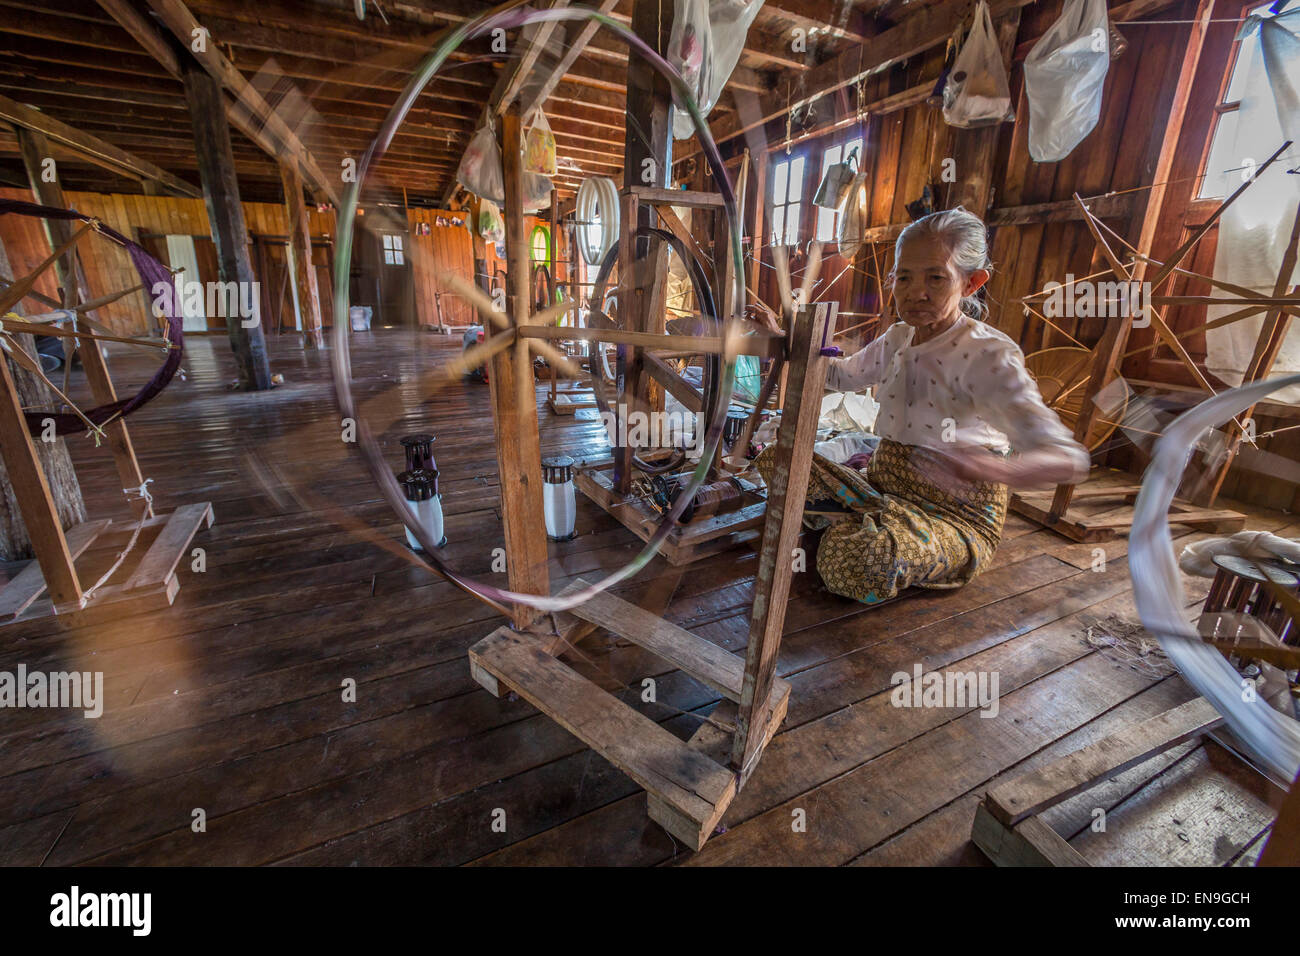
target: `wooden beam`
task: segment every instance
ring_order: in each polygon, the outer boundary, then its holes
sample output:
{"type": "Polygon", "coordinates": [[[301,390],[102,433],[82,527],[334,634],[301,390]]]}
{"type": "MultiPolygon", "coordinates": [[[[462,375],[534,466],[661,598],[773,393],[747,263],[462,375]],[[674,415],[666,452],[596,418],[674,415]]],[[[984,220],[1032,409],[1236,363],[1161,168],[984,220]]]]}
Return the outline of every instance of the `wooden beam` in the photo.
{"type": "MultiPolygon", "coordinates": [[[[549,594],[548,556],[543,503],[540,442],[535,388],[530,351],[521,338],[511,350],[493,357],[489,379],[495,429],[509,587],[520,593],[549,594]]],[[[501,121],[501,139],[505,184],[505,218],[507,254],[507,304],[516,328],[522,331],[530,311],[529,254],[523,209],[522,164],[522,119],[517,108],[508,109],[501,121]]],[[[523,605],[515,605],[513,619],[515,627],[525,627],[537,616],[534,610],[523,605]]]]}
{"type": "Polygon", "coordinates": [[[96,165],[135,179],[157,182],[173,194],[189,198],[197,198],[202,194],[195,187],[151,163],[30,107],[0,95],[0,118],[23,128],[40,133],[50,140],[66,146],[96,165]]]}
{"type": "Polygon", "coordinates": [[[313,349],[324,349],[322,312],[316,271],[313,261],[309,220],[303,193],[303,186],[296,164],[281,163],[280,167],[284,191],[287,216],[290,234],[289,244],[293,254],[295,277],[304,336],[304,346],[313,349]]]}
{"type": "MultiPolygon", "coordinates": [[[[248,128],[240,127],[271,155],[279,160],[299,164],[307,181],[337,204],[339,199],[334,180],[323,172],[295,134],[242,74],[217,48],[218,38],[209,34],[181,0],[148,0],[149,4],[163,23],[205,69],[235,100],[247,113],[251,121],[248,128]],[[203,43],[196,42],[199,37],[205,38],[203,43]]],[[[225,111],[224,100],[218,108],[225,111]]]]}
{"type": "MultiPolygon", "coordinates": [[[[218,81],[194,61],[181,64],[211,233],[217,252],[220,282],[238,283],[240,288],[254,288],[255,276],[248,253],[249,240],[231,148],[230,134],[218,81]]],[[[261,322],[246,328],[240,315],[227,316],[228,337],[235,356],[241,387],[247,390],[264,390],[271,388],[271,374],[261,322]]],[[[346,321],[346,317],[336,317],[336,321],[346,321]]]]}
{"type": "MultiPolygon", "coordinates": [[[[558,62],[548,70],[544,78],[539,84],[524,91],[525,95],[522,111],[525,116],[536,106],[545,106],[548,99],[575,64],[601,26],[596,21],[587,21],[581,25],[575,37],[570,41],[564,54],[558,62]]],[[[603,13],[611,13],[618,4],[618,0],[602,0],[596,8],[603,13]]]]}

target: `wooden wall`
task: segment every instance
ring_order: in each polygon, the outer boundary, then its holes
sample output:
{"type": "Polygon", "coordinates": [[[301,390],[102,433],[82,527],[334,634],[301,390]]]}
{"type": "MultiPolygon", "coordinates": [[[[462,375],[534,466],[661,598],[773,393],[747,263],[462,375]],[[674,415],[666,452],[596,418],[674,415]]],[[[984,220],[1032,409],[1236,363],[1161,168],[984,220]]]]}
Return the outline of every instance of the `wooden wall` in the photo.
{"type": "MultiPolygon", "coordinates": [[[[204,200],[140,195],[70,192],[66,194],[70,207],[95,217],[127,237],[139,241],[141,234],[211,236],[204,200]]],[[[92,295],[101,295],[138,284],[138,278],[126,252],[111,241],[91,237],[81,243],[80,249],[92,295]]],[[[4,241],[13,268],[17,273],[32,270],[51,253],[39,220],[11,215],[0,217],[0,241],[4,241]]],[[[142,334],[154,326],[149,315],[149,303],[144,291],[125,298],[99,311],[100,320],[122,334],[142,334]]],[[[286,210],[281,204],[244,202],[243,207],[249,233],[284,237],[288,231],[286,210]]],[[[333,236],[335,228],[334,212],[323,214],[309,208],[310,230],[314,239],[333,236]]],[[[32,201],[28,189],[0,189],[0,197],[32,201]]],[[[48,275],[39,290],[52,297],[57,292],[52,276],[48,275]]]]}
{"type": "MultiPolygon", "coordinates": [[[[1110,64],[1099,124],[1069,156],[1057,163],[1034,163],[1028,152],[1028,106],[1024,96],[1023,61],[1030,48],[1060,13],[1061,0],[1045,0],[1023,8],[1009,77],[1017,120],[1000,126],[991,168],[979,171],[991,176],[990,228],[994,274],[987,288],[988,320],[1016,340],[1027,355],[1046,348],[1095,344],[1104,330],[1105,318],[1059,318],[1059,332],[1024,312],[1019,299],[1072,272],[1077,278],[1105,268],[1084,222],[1067,212],[1072,196],[1108,197],[1105,222],[1132,243],[1137,240],[1190,32],[1188,24],[1118,26],[1129,48],[1110,64]],[[1027,207],[1057,203],[1052,213],[1027,207]]],[[[869,168],[868,235],[880,241],[867,244],[851,265],[830,248],[821,276],[830,281],[849,264],[850,285],[842,279],[831,292],[846,312],[880,312],[877,281],[889,273],[897,232],[911,219],[905,208],[929,184],[938,191],[937,209],[949,207],[969,170],[957,169],[958,183],[943,182],[944,158],[960,156],[975,132],[948,127],[939,108],[920,102],[902,109],[873,110],[865,124],[865,164],[869,168]]],[[[1246,5],[1240,0],[1217,0],[1196,76],[1152,253],[1165,258],[1219,203],[1195,198],[1213,127],[1216,106],[1234,51],[1235,19],[1246,5]]],[[[1276,507],[1300,507],[1300,471],[1281,464],[1300,460],[1299,427],[1261,442],[1271,459],[1254,452],[1238,456],[1222,493],[1276,507]],[[1272,475],[1260,469],[1264,461],[1272,464],[1272,475]]],[[[803,154],[807,164],[800,235],[804,248],[794,253],[791,266],[798,284],[808,239],[814,235],[816,210],[811,201],[817,187],[825,148],[863,135],[864,125],[852,122],[837,130],[796,143],[789,154],[769,126],[769,164],[803,154]]],[[[1195,380],[1166,347],[1128,356],[1121,371],[1142,390],[1159,387],[1162,406],[1186,405],[1202,393],[1188,390],[1195,380]]],[[[944,50],[938,48],[868,80],[863,100],[874,105],[936,80],[942,68],[944,50]]],[[[1141,449],[1117,435],[1095,460],[1140,472],[1146,463],[1141,449]]],[[[820,102],[818,122],[824,125],[853,114],[857,98],[852,88],[820,102]]],[[[1300,424],[1300,409],[1269,405],[1257,419],[1258,432],[1300,424]]],[[[758,295],[774,305],[778,298],[768,242],[770,222],[765,224],[758,295]]],[[[1166,318],[1175,333],[1204,324],[1204,306],[1172,308],[1166,318]]],[[[1140,18],[1185,22],[1195,14],[1195,0],[1183,0],[1140,18]]],[[[1207,272],[1212,268],[1215,234],[1212,230],[1186,267],[1207,272]]],[[[891,316],[838,342],[845,349],[858,348],[894,320],[891,316]]],[[[1203,334],[1184,340],[1192,357],[1202,364],[1206,353],[1203,334]]],[[[1197,282],[1179,279],[1170,294],[1209,294],[1197,282]]],[[[1135,330],[1128,351],[1153,342],[1151,331],[1135,330]]],[[[772,200],[770,174],[764,208],[772,200]]],[[[841,329],[861,320],[841,321],[841,329]]]]}
{"type": "MultiPolygon", "coordinates": [[[[468,227],[469,212],[411,208],[407,212],[410,234],[410,247],[418,322],[422,326],[437,326],[439,322],[437,276],[450,272],[466,277],[473,277],[473,254],[471,236],[468,227]],[[416,228],[419,223],[427,223],[431,231],[429,235],[419,235],[416,228]],[[462,220],[464,224],[456,226],[450,224],[453,218],[462,220]],[[440,219],[446,224],[437,225],[440,219]]],[[[443,293],[440,298],[443,325],[468,326],[476,323],[474,311],[468,302],[453,293],[443,293]]]]}

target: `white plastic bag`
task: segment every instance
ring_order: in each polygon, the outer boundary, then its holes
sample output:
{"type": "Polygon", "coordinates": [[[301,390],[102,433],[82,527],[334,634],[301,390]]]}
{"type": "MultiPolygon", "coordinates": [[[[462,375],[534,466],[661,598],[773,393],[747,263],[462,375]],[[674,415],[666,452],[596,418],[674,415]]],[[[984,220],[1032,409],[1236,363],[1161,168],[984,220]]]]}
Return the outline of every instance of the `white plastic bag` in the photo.
{"type": "Polygon", "coordinates": [[[467,146],[458,168],[456,178],[464,187],[478,196],[500,202],[504,194],[504,184],[502,160],[495,132],[490,123],[476,131],[467,146]]]}
{"type": "Polygon", "coordinates": [[[481,199],[477,219],[477,229],[479,234],[489,244],[494,245],[504,241],[505,233],[503,218],[497,205],[488,199],[481,199]]]}
{"type": "Polygon", "coordinates": [[[524,172],[522,177],[523,193],[523,208],[525,213],[534,213],[542,209],[549,208],[551,200],[552,181],[546,176],[532,172],[524,172]]]}
{"type": "Polygon", "coordinates": [[[532,123],[527,132],[525,140],[523,167],[525,171],[551,177],[558,173],[556,144],[553,133],[544,112],[539,106],[532,113],[532,123]]]}
{"type": "Polygon", "coordinates": [[[1105,0],[1066,0],[1062,14],[1030,51],[1024,63],[1025,88],[1030,110],[1028,140],[1030,156],[1037,162],[1055,162],[1064,159],[1094,128],[1100,116],[1104,82],[1109,66],[1109,27],[1105,0]]]}
{"type": "MultiPolygon", "coordinates": [[[[737,63],[744,46],[749,26],[765,0],[675,0],[675,11],[667,59],[680,73],[693,94],[702,115],[708,116],[737,63]]],[[[689,113],[680,102],[673,111],[673,132],[676,139],[686,139],[695,134],[695,126],[689,113]]]]}
{"type": "Polygon", "coordinates": [[[943,91],[943,116],[949,125],[964,128],[987,126],[1014,119],[1007,74],[987,3],[981,0],[976,7],[972,27],[956,57],[943,91]]]}

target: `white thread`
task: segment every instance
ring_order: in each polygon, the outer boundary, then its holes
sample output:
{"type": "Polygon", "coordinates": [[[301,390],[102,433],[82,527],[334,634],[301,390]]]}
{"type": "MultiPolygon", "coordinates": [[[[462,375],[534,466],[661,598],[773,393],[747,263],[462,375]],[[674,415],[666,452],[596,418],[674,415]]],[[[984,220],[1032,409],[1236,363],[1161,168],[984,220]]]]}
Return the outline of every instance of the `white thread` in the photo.
{"type": "Polygon", "coordinates": [[[147,487],[154,479],[148,478],[137,488],[124,488],[123,492],[128,496],[135,495],[141,497],[145,503],[145,507],[129,541],[114,563],[95,584],[83,592],[80,607],[84,609],[97,591],[116,572],[135,545],[146,521],[153,516],[153,498],[147,487]]]}

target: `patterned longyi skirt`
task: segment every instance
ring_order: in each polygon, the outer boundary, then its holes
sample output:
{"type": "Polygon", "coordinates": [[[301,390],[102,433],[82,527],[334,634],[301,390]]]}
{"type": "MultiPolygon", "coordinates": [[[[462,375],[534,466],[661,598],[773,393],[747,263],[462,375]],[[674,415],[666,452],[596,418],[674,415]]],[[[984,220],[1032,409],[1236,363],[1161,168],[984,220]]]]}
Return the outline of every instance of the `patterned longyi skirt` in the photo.
{"type": "MultiPolygon", "coordinates": [[[[863,473],[814,454],[804,521],[813,528],[826,528],[817,549],[817,569],[829,591],[872,605],[890,599],[909,586],[939,589],[961,587],[988,565],[999,544],[1008,504],[1008,487],[993,482],[964,482],[957,495],[937,486],[918,470],[927,451],[922,448],[883,439],[863,473]]],[[[769,483],[773,449],[766,449],[755,463],[769,483]]]]}

